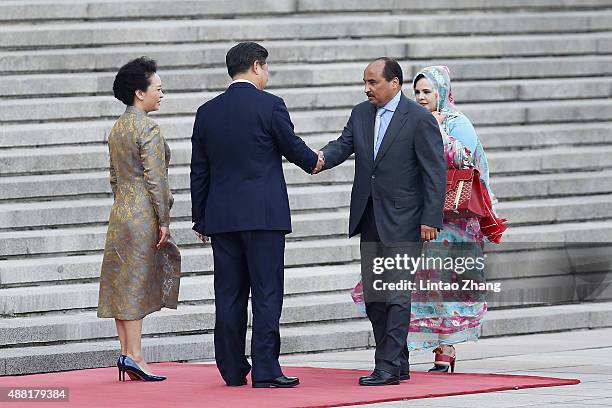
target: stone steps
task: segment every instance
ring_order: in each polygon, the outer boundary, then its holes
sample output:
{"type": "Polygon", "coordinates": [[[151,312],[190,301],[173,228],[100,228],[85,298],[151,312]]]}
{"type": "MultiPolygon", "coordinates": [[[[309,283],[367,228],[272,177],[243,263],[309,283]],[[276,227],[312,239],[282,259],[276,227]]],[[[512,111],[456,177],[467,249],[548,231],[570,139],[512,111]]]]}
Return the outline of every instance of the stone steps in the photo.
{"type": "MultiPolygon", "coordinates": [[[[588,126],[595,125],[595,121],[609,121],[612,117],[609,107],[609,99],[600,99],[516,102],[504,102],[481,104],[461,104],[461,110],[472,119],[476,126],[494,126],[536,125],[570,123],[574,126],[579,122],[585,122],[588,126]]],[[[70,122],[4,124],[0,129],[0,139],[4,146],[23,146],[76,143],[104,142],[113,124],[113,119],[70,122]]],[[[297,133],[302,134],[330,132],[337,132],[344,127],[350,114],[350,109],[328,109],[322,110],[300,111],[290,112],[297,133]]],[[[168,139],[190,139],[193,123],[193,116],[164,117],[159,115],[153,115],[168,139]]],[[[14,153],[0,152],[0,156],[5,157],[14,153]]],[[[44,149],[39,154],[46,154],[44,149]]]]}
{"type": "MultiPolygon", "coordinates": [[[[0,260],[0,284],[5,285],[21,285],[38,284],[46,282],[60,283],[69,288],[71,281],[98,279],[102,257],[100,254],[84,255],[49,257],[30,257],[23,259],[0,260]]],[[[349,240],[344,236],[340,238],[329,238],[300,241],[289,241],[286,246],[285,261],[286,267],[310,266],[315,265],[349,263],[354,262],[359,259],[358,244],[356,240],[349,240]]],[[[212,252],[209,245],[204,247],[182,248],[182,273],[187,275],[197,273],[210,273],[213,268],[212,252]]],[[[1,292],[13,291],[22,292],[27,299],[27,292],[36,288],[17,287],[8,289],[4,288],[1,292]]],[[[305,286],[304,290],[309,290],[309,286],[305,286]]]]}
{"type": "MultiPolygon", "coordinates": [[[[2,345],[39,342],[31,333],[38,332],[50,342],[73,340],[68,338],[49,337],[49,329],[33,330],[44,321],[51,326],[58,323],[80,323],[79,314],[89,313],[90,320],[95,318],[91,312],[98,305],[98,283],[86,283],[66,285],[36,286],[27,291],[23,288],[5,289],[0,296],[0,306],[5,318],[0,325],[0,341],[2,345]]],[[[521,276],[505,267],[508,261],[497,267],[496,260],[502,257],[494,254],[491,260],[493,267],[488,270],[488,282],[500,282],[503,291],[498,294],[490,292],[487,297],[490,308],[525,306],[608,299],[612,293],[609,287],[602,288],[599,284],[605,276],[596,270],[576,274],[565,270],[557,254],[549,259],[515,259],[515,267],[554,262],[560,266],[549,268],[538,276],[521,276]],[[587,288],[591,291],[585,295],[577,293],[587,288]]],[[[349,293],[359,279],[359,264],[349,265],[301,268],[286,268],[285,294],[286,298],[285,309],[295,307],[299,303],[299,308],[286,315],[282,323],[319,323],[323,321],[351,319],[357,317],[349,293]],[[321,296],[330,297],[331,301],[321,301],[321,296]]],[[[205,319],[210,323],[211,304],[214,298],[212,275],[182,277],[180,304],[178,312],[166,311],[154,319],[160,323],[153,326],[162,334],[165,330],[169,333],[213,330],[212,325],[194,329],[194,323],[186,322],[183,329],[168,329],[167,324],[176,325],[176,319],[184,320],[205,319]],[[192,316],[206,312],[207,316],[192,316]]],[[[96,332],[83,337],[84,339],[109,337],[102,333],[96,332]]],[[[505,254],[506,258],[517,257],[516,253],[505,254]]]]}
{"type": "MultiPolygon", "coordinates": [[[[78,311],[4,320],[0,321],[0,344],[4,346],[23,344],[34,346],[39,343],[75,342],[116,338],[116,330],[113,319],[97,319],[95,311],[78,311]]],[[[312,315],[320,316],[321,322],[362,318],[349,295],[349,290],[329,294],[297,295],[285,299],[281,325],[306,323],[312,315]]],[[[165,309],[148,317],[143,321],[143,336],[148,337],[159,334],[170,333],[177,335],[199,332],[211,332],[214,328],[214,304],[190,305],[182,302],[176,310],[165,309]]],[[[516,334],[553,330],[554,325],[548,324],[546,330],[538,330],[530,327],[522,327],[515,310],[493,310],[487,317],[488,335],[499,335],[499,332],[505,330],[509,333],[516,334]],[[496,326],[501,320],[514,323],[515,331],[496,326]]],[[[541,316],[542,310],[537,308],[528,310],[524,324],[537,316],[541,316]]],[[[609,310],[610,304],[598,304],[597,314],[609,310]]],[[[579,309],[575,305],[558,307],[566,310],[579,309]]],[[[252,317],[249,312],[249,327],[252,323],[252,317]]],[[[357,276],[352,272],[351,277],[357,276]]]]}
{"type": "MultiPolygon", "coordinates": [[[[500,282],[503,286],[503,294],[490,293],[488,297],[490,307],[554,303],[573,301],[605,299],[611,295],[609,287],[602,287],[596,279],[604,277],[596,267],[583,269],[577,273],[567,270],[567,256],[563,256],[564,249],[551,248],[540,252],[536,258],[528,252],[521,252],[517,259],[517,252],[499,253],[493,252],[488,254],[488,282],[500,282]],[[589,299],[579,298],[576,285],[591,286],[592,293],[588,294],[589,299]],[[541,266],[538,274],[526,274],[516,270],[526,266],[541,266]]],[[[5,333],[19,333],[23,325],[30,326],[32,321],[41,322],[40,313],[52,320],[59,317],[51,312],[71,311],[75,312],[95,309],[98,299],[98,283],[74,283],[69,285],[52,285],[4,289],[0,295],[0,312],[9,319],[0,324],[0,340],[10,342],[16,337],[5,333]],[[17,315],[18,319],[9,317],[17,315]]],[[[285,293],[288,299],[309,297],[314,294],[337,292],[338,295],[346,297],[343,301],[334,303],[351,302],[347,294],[359,279],[359,264],[346,264],[331,266],[314,266],[286,269],[285,293]]],[[[179,301],[182,307],[210,304],[214,298],[211,274],[195,276],[183,276],[179,301]]],[[[346,309],[341,308],[335,319],[353,318],[355,314],[342,315],[346,309]]],[[[598,251],[584,252],[585,256],[599,255],[610,247],[603,247],[598,251]]],[[[330,319],[312,313],[313,322],[330,319]]],[[[318,304],[313,298],[311,308],[318,304]]],[[[333,314],[332,310],[324,314],[333,314]]]]}
{"type": "MultiPolygon", "coordinates": [[[[0,358],[3,368],[0,375],[13,375],[29,373],[71,370],[116,365],[118,340],[102,340],[91,342],[72,343],[61,345],[15,348],[5,350],[0,358]]],[[[369,323],[363,320],[312,325],[308,324],[282,328],[281,335],[283,339],[281,353],[292,353],[331,350],[338,344],[338,348],[356,348],[368,346],[370,341],[369,323]]],[[[195,335],[154,337],[143,339],[143,349],[148,361],[176,361],[214,359],[213,334],[197,334],[195,335]]],[[[247,350],[249,350],[250,337],[247,340],[247,350]]]]}
{"type": "Polygon", "coordinates": [[[339,0],[330,1],[316,0],[301,1],[285,0],[277,0],[273,2],[262,0],[255,0],[246,4],[238,0],[227,1],[210,1],[202,2],[183,0],[173,1],[171,6],[161,1],[130,0],[119,3],[106,0],[99,1],[51,0],[28,0],[24,1],[4,1],[0,6],[0,21],[9,22],[59,21],[82,20],[92,21],[114,19],[151,19],[208,17],[221,18],[242,16],[320,14],[351,12],[367,12],[381,14],[403,12],[421,13],[426,12],[438,12],[442,10],[451,10],[459,12],[480,11],[511,11],[534,10],[550,11],[555,10],[569,10],[610,8],[609,0],[567,0],[563,1],[547,0],[522,0],[510,2],[499,0],[472,0],[459,3],[448,0],[433,0],[426,2],[400,2],[392,0],[370,2],[339,0]]]}
{"type": "MultiPolygon", "coordinates": [[[[7,289],[0,299],[5,314],[47,312],[54,309],[59,312],[5,319],[0,322],[0,345],[29,344],[33,343],[84,340],[112,337],[114,328],[109,320],[98,320],[91,309],[97,305],[98,287],[96,283],[34,287],[27,294],[25,288],[7,289]]],[[[286,273],[286,300],[284,304],[283,324],[304,323],[316,316],[317,322],[323,321],[351,319],[359,316],[348,293],[359,278],[359,264],[348,265],[301,268],[287,268],[286,273]],[[310,286],[306,291],[303,285],[310,286]]],[[[148,335],[166,333],[185,333],[197,331],[209,331],[213,329],[214,319],[212,275],[183,277],[181,285],[180,305],[178,310],[165,310],[148,318],[144,333],[148,335]]],[[[564,277],[557,270],[553,276],[532,277],[523,281],[522,289],[534,289],[534,283],[538,281],[546,283],[537,286],[550,289],[555,282],[564,284],[564,277]]],[[[496,276],[490,277],[493,282],[501,278],[504,286],[516,283],[516,276],[496,276]]],[[[507,292],[510,286],[505,286],[507,292]]]]}
{"type": "MultiPolygon", "coordinates": [[[[489,312],[483,326],[483,337],[508,335],[519,333],[539,333],[568,330],[600,328],[612,326],[612,303],[591,303],[589,304],[562,305],[523,309],[495,310],[489,312]]],[[[118,346],[117,340],[99,340],[95,341],[4,349],[0,358],[0,375],[13,375],[38,372],[59,371],[88,368],[113,366],[116,362],[118,346]]],[[[372,347],[374,343],[370,325],[364,318],[330,323],[285,325],[281,326],[282,345],[281,353],[285,354],[328,350],[372,347]]],[[[212,360],[214,347],[211,333],[177,336],[149,337],[143,338],[143,351],[148,362],[212,360]]],[[[44,328],[50,333],[55,329],[68,331],[72,329],[68,323],[55,327],[48,325],[44,328]]],[[[80,328],[74,328],[80,334],[90,329],[84,322],[80,328]]],[[[144,319],[144,327],[148,329],[152,325],[154,318],[144,319]]],[[[250,353],[249,341],[247,341],[247,352],[250,353]]],[[[100,320],[99,326],[107,324],[100,320]]],[[[153,316],[160,316],[163,312],[153,316]]]]}
{"type": "Polygon", "coordinates": [[[547,198],[566,196],[582,196],[588,194],[603,194],[609,192],[612,186],[612,179],[608,178],[612,176],[612,172],[608,170],[600,171],[586,171],[548,174],[494,177],[491,180],[492,187],[497,197],[503,200],[514,200],[549,197],[547,198]]]}
{"type": "Polygon", "coordinates": [[[526,33],[573,33],[608,31],[612,25],[612,10],[595,10],[578,12],[516,13],[476,13],[453,15],[336,15],[314,18],[308,17],[286,19],[270,18],[266,19],[198,20],[177,20],[110,22],[91,22],[26,25],[8,25],[0,28],[0,49],[77,47],[94,47],[129,43],[138,44],[197,43],[227,41],[243,41],[251,39],[254,30],[260,40],[289,40],[297,38],[301,40],[360,37],[367,38],[390,36],[415,37],[437,35],[517,34],[526,33]]]}
{"type": "MultiPolygon", "coordinates": [[[[106,226],[97,226],[95,227],[71,228],[0,232],[0,255],[5,256],[50,255],[60,253],[102,251],[104,247],[106,232],[106,226]]],[[[344,235],[348,234],[348,212],[344,209],[335,209],[331,211],[318,211],[314,213],[306,213],[296,214],[292,217],[293,231],[287,238],[291,239],[303,239],[324,236],[344,235]]],[[[192,229],[192,221],[178,221],[172,223],[172,234],[178,246],[199,244],[192,229]]],[[[592,202],[596,203],[600,202],[599,196],[595,196],[592,202]]]]}
{"type": "MultiPolygon", "coordinates": [[[[15,228],[70,225],[107,222],[110,209],[112,205],[112,198],[90,198],[74,200],[58,200],[11,204],[0,204],[0,224],[5,228],[15,228]]],[[[349,201],[350,185],[333,185],[324,187],[313,185],[289,188],[289,202],[293,211],[333,209],[346,206],[349,201]],[[319,194],[327,192],[325,201],[320,200],[319,194]]],[[[172,211],[172,217],[190,217],[191,211],[190,194],[174,194],[175,202],[172,211]]]]}
{"type": "MultiPolygon", "coordinates": [[[[2,177],[0,181],[0,198],[7,203],[15,203],[16,200],[36,201],[55,199],[91,198],[93,196],[111,196],[108,171],[104,170],[95,172],[12,176],[2,177]]],[[[597,172],[588,171],[534,175],[503,176],[495,173],[491,181],[498,199],[506,199],[529,198],[551,196],[584,195],[589,193],[598,194],[610,191],[610,169],[597,172]],[[573,183],[571,190],[566,187],[569,182],[573,183]]],[[[333,169],[319,174],[314,178],[309,176],[293,165],[284,165],[285,179],[289,186],[298,186],[313,183],[322,184],[331,183],[336,184],[353,182],[354,162],[349,160],[333,169]]],[[[169,171],[171,187],[175,194],[189,190],[189,166],[172,166],[169,171]]],[[[321,147],[324,143],[310,145],[321,147]]],[[[0,203],[0,209],[4,207],[0,203]]]]}
{"type": "MultiPolygon", "coordinates": [[[[15,319],[7,319],[0,321],[0,345],[4,346],[21,344],[52,343],[67,341],[83,341],[117,337],[114,319],[98,319],[95,311],[85,311],[82,312],[61,313],[15,319]]],[[[338,272],[331,276],[343,280],[344,285],[333,285],[343,291],[326,294],[306,294],[290,296],[285,299],[281,324],[296,324],[309,322],[312,316],[318,316],[320,322],[349,319],[363,317],[358,311],[350,297],[349,288],[355,284],[358,277],[358,268],[353,268],[345,274],[338,272]]],[[[199,279],[199,284],[193,278],[185,278],[186,289],[191,292],[199,291],[208,293],[208,304],[191,305],[187,302],[182,302],[177,310],[165,309],[148,317],[144,321],[143,334],[146,336],[170,333],[177,335],[199,332],[212,332],[214,328],[214,308],[211,288],[213,279],[199,279]]],[[[97,287],[91,289],[87,286],[84,290],[97,303],[97,287]]],[[[296,287],[289,277],[287,281],[287,288],[296,287]]],[[[253,323],[249,313],[249,326],[253,323]]]]}
{"type": "MultiPolygon", "coordinates": [[[[60,198],[68,198],[77,196],[106,195],[111,194],[108,170],[103,171],[36,175],[23,175],[0,178],[0,199],[7,200],[24,199],[45,199],[49,197],[60,198]]],[[[349,160],[332,170],[318,174],[316,180],[319,184],[352,182],[354,173],[354,163],[349,160]]],[[[178,192],[189,189],[189,168],[186,162],[184,166],[173,165],[169,170],[170,185],[173,191],[178,192]]],[[[285,163],[283,167],[287,183],[292,186],[305,185],[312,185],[315,180],[296,166],[292,164],[285,163]]],[[[324,145],[331,137],[320,141],[318,145],[324,145]]]]}
{"type": "MultiPolygon", "coordinates": [[[[393,55],[396,59],[513,57],[603,55],[612,53],[612,35],[608,32],[557,35],[547,34],[433,37],[425,38],[404,38],[384,37],[373,39],[340,39],[297,41],[274,40],[262,42],[271,54],[270,61],[287,63],[338,62],[373,59],[381,55],[393,55]]],[[[113,46],[94,48],[80,48],[16,51],[7,51],[0,53],[0,72],[81,71],[109,70],[114,69],[137,55],[148,55],[158,60],[161,67],[210,67],[223,65],[226,52],[234,43],[220,43],[113,46]]]]}
{"type": "MultiPolygon", "coordinates": [[[[17,228],[102,222],[106,222],[113,198],[84,198],[79,199],[0,204],[0,224],[5,228],[17,228]]],[[[542,149],[542,152],[534,151],[496,152],[489,155],[492,173],[513,173],[543,171],[547,172],[558,171],[610,168],[612,146],[597,146],[593,147],[542,149]],[[577,156],[581,162],[572,162],[577,156]]],[[[290,186],[289,193],[290,204],[293,210],[316,210],[346,205],[350,188],[345,185],[332,185],[324,187],[314,185],[290,186]],[[316,201],[316,195],[327,192],[327,202],[316,201]]],[[[177,193],[175,197],[175,203],[172,213],[173,217],[188,217],[191,211],[189,193],[177,193]]],[[[350,161],[329,172],[325,182],[350,182],[353,171],[350,161]]],[[[303,177],[304,183],[311,179],[316,182],[317,178],[308,175],[298,168],[288,170],[286,176],[290,183],[297,182],[303,177]]],[[[187,187],[187,175],[183,174],[184,185],[173,185],[174,188],[187,187]]],[[[527,179],[527,189],[531,179],[527,179]]],[[[537,177],[535,181],[543,181],[537,177]]],[[[540,191],[541,196],[546,191],[540,191]]],[[[590,181],[587,185],[593,185],[590,181]]]]}
{"type": "Polygon", "coordinates": [[[427,2],[408,2],[393,0],[381,0],[375,1],[359,0],[355,1],[351,0],[303,0],[298,3],[297,11],[306,12],[334,12],[349,11],[374,12],[381,10],[391,9],[395,12],[410,10],[470,10],[497,9],[507,11],[529,9],[542,9],[546,10],[567,9],[576,10],[582,8],[588,8],[609,7],[611,3],[607,0],[563,0],[559,1],[551,0],[515,0],[511,2],[496,0],[470,0],[459,3],[451,0],[435,0],[427,2]]]}
{"type": "Polygon", "coordinates": [[[610,310],[611,304],[606,302],[598,303],[550,306],[530,308],[498,310],[490,311],[484,323],[482,334],[484,338],[502,334],[511,335],[548,332],[553,332],[563,330],[576,330],[582,328],[588,328],[609,327],[610,310]]]}
{"type": "MultiPolygon", "coordinates": [[[[493,151],[487,154],[491,174],[523,173],[595,169],[609,168],[612,164],[612,145],[548,147],[535,150],[493,151]],[[569,160],[569,156],[578,156],[580,161],[569,160]]],[[[56,173],[69,171],[74,172],[103,170],[108,168],[108,158],[107,147],[99,146],[60,147],[41,149],[19,149],[0,151],[0,175],[18,175],[56,173]]],[[[191,156],[191,146],[189,142],[172,143],[172,166],[188,166],[191,156]]],[[[291,164],[285,163],[286,178],[289,184],[301,184],[319,181],[316,177],[312,178],[302,170],[291,164]]],[[[346,167],[341,167],[341,171],[333,171],[339,175],[338,182],[352,181],[346,167]]],[[[179,183],[170,185],[174,189],[187,188],[185,179],[179,183]]],[[[329,175],[320,181],[332,181],[329,175]]],[[[321,143],[310,147],[319,147],[325,144],[321,143]]],[[[11,178],[8,182],[20,180],[17,178],[11,178]]],[[[183,176],[186,177],[186,170],[182,170],[183,176]]],[[[0,214],[3,209],[0,204],[0,214]]]]}
{"type": "MultiPolygon", "coordinates": [[[[525,125],[491,126],[478,126],[478,133],[487,151],[537,148],[564,145],[579,145],[602,144],[610,141],[609,135],[612,128],[612,122],[606,121],[597,122],[525,125]],[[579,139],[575,138],[577,133],[581,135],[579,139]]],[[[39,135],[32,131],[30,138],[22,137],[18,129],[33,129],[33,127],[18,125],[6,125],[0,128],[0,149],[36,147],[50,147],[66,145],[72,145],[103,144],[112,122],[108,121],[106,126],[99,122],[87,133],[78,131],[74,133],[62,132],[58,126],[64,125],[50,123],[38,125],[39,135]],[[52,138],[57,135],[59,139],[52,138]],[[96,135],[96,131],[101,132],[96,135]]],[[[192,123],[186,118],[177,122],[171,118],[155,118],[162,128],[166,138],[172,146],[175,140],[188,140],[191,136],[192,123]]],[[[322,146],[329,141],[338,138],[342,124],[340,128],[312,133],[301,133],[300,136],[309,144],[313,146],[322,146]]],[[[292,114],[293,119],[301,128],[313,125],[300,117],[300,111],[292,114]]],[[[86,126],[88,122],[82,122],[79,126],[86,126]]],[[[328,124],[323,127],[332,127],[328,124]]]]}
{"type": "MultiPolygon", "coordinates": [[[[98,283],[75,283],[70,285],[52,285],[4,289],[0,295],[0,314],[7,315],[78,309],[87,309],[96,308],[98,301],[98,283]]],[[[354,287],[359,278],[359,267],[351,265],[340,265],[334,266],[296,268],[286,267],[285,296],[311,294],[321,292],[344,291],[354,287]]],[[[212,274],[202,276],[182,276],[179,298],[179,302],[186,304],[192,302],[212,302],[214,298],[212,282],[212,274]]],[[[194,255],[196,251],[188,251],[194,255]]]]}
{"type": "MultiPolygon", "coordinates": [[[[83,255],[44,257],[32,257],[21,259],[0,260],[0,284],[10,286],[49,283],[68,283],[84,280],[98,279],[102,257],[100,253],[83,255]]],[[[504,242],[509,244],[498,247],[488,247],[492,251],[542,249],[559,247],[569,243],[612,243],[612,220],[605,220],[511,227],[504,236],[504,242]]],[[[292,241],[287,242],[285,261],[286,267],[347,263],[354,262],[359,259],[359,239],[349,239],[345,236],[340,238],[320,237],[314,240],[292,241]]],[[[212,269],[212,254],[210,247],[182,247],[183,262],[182,269],[184,274],[210,273],[212,269]]],[[[17,293],[24,293],[24,299],[37,288],[25,286],[1,289],[10,300],[17,293]]],[[[11,308],[7,308],[4,313],[13,313],[11,308]]],[[[70,288],[71,284],[59,286],[70,288]]],[[[554,208],[549,211],[559,210],[554,208]]]]}
{"type": "MultiPolygon", "coordinates": [[[[577,196],[608,193],[612,192],[612,170],[600,170],[512,176],[494,175],[491,181],[496,196],[501,200],[512,200],[548,197],[577,196]]],[[[89,198],[102,195],[110,196],[111,191],[106,170],[101,172],[5,177],[0,178],[0,197],[7,203],[15,203],[15,200],[35,200],[89,198]]],[[[290,186],[297,186],[305,180],[318,182],[320,184],[331,183],[344,185],[331,188],[328,194],[348,194],[350,187],[345,184],[352,182],[354,171],[354,162],[349,160],[336,168],[319,174],[313,180],[292,165],[285,168],[285,177],[290,186]]],[[[189,186],[188,167],[184,166],[170,168],[170,183],[175,193],[187,190],[189,186]]],[[[323,187],[319,193],[324,194],[328,187],[323,187]]]]}
{"type": "MultiPolygon", "coordinates": [[[[485,122],[482,118],[495,113],[488,110],[497,108],[482,106],[482,102],[507,102],[514,103],[511,109],[520,109],[516,101],[528,101],[532,104],[542,100],[573,99],[575,104],[588,102],[577,100],[604,98],[612,97],[612,77],[597,78],[561,78],[550,80],[509,80],[490,82],[474,81],[462,82],[454,89],[455,97],[462,101],[461,107],[479,123],[485,122]]],[[[126,107],[111,96],[79,96],[79,97],[20,99],[0,101],[0,122],[59,121],[69,119],[96,119],[102,117],[115,117],[122,114],[126,107]]],[[[304,110],[349,108],[364,100],[363,86],[335,86],[283,89],[275,90],[275,94],[283,98],[291,111],[304,110]]],[[[164,115],[192,115],[201,104],[216,97],[220,92],[188,92],[167,95],[163,100],[160,113],[164,115]]],[[[408,83],[404,90],[407,97],[413,98],[411,87],[408,83]]],[[[534,108],[528,105],[527,109],[534,108]]]]}
{"type": "MultiPolygon", "coordinates": [[[[500,216],[512,220],[512,225],[567,222],[610,218],[612,211],[612,194],[590,196],[572,196],[564,198],[502,202],[496,206],[500,216]],[[588,211],[583,210],[588,207],[588,211]]],[[[36,255],[49,255],[61,253],[102,251],[104,247],[106,231],[106,226],[0,232],[0,254],[5,257],[36,255]]],[[[348,234],[348,211],[332,211],[324,212],[318,211],[314,213],[295,214],[293,218],[293,233],[288,236],[289,239],[300,239],[348,234]]],[[[178,246],[199,244],[191,228],[191,221],[181,221],[172,223],[172,234],[178,246]]]]}
{"type": "MultiPolygon", "coordinates": [[[[612,302],[512,309],[499,308],[612,300],[612,288],[606,285],[612,230],[612,1],[608,0],[435,0],[412,2],[393,0],[166,1],[134,0],[26,0],[0,2],[0,289],[0,375],[115,365],[118,345],[112,320],[95,318],[99,273],[110,204],[106,136],[123,107],[111,97],[112,80],[119,65],[143,53],[157,59],[167,95],[160,114],[154,114],[173,150],[170,184],[175,192],[173,234],[183,252],[183,270],[179,310],[164,310],[145,318],[145,353],[149,361],[211,359],[214,315],[211,248],[197,242],[191,229],[188,187],[189,141],[196,107],[225,89],[230,80],[223,65],[226,51],[236,41],[256,36],[270,51],[272,92],[285,98],[298,133],[314,148],[336,138],[346,123],[352,105],[364,99],[361,81],[364,66],[372,59],[385,54],[399,59],[404,70],[406,95],[411,96],[410,79],[423,65],[450,65],[458,107],[474,121],[490,160],[493,188],[500,199],[499,214],[512,223],[501,246],[487,246],[487,280],[504,284],[504,292],[489,296],[490,311],[482,333],[489,336],[612,326],[612,302]],[[579,242],[583,248],[567,248],[579,242]]],[[[285,162],[294,232],[288,236],[286,256],[286,295],[282,320],[283,354],[373,346],[369,323],[357,312],[348,293],[359,277],[359,239],[347,239],[348,206],[355,163],[351,159],[332,171],[313,177],[285,162]]]]}
{"type": "MultiPolygon", "coordinates": [[[[496,88],[484,80],[507,80],[508,82],[495,82],[498,86],[519,85],[524,81],[535,81],[541,85],[556,83],[555,78],[581,77],[611,75],[612,55],[570,57],[569,56],[506,58],[502,59],[478,58],[443,60],[400,60],[407,86],[412,78],[423,66],[444,64],[450,66],[452,70],[454,89],[468,97],[471,92],[480,92],[479,89],[471,89],[462,81],[473,80],[490,91],[496,88]],[[517,85],[516,78],[523,78],[517,85]]],[[[87,72],[16,74],[0,76],[0,96],[9,97],[25,97],[85,94],[111,94],[115,71],[111,72],[87,72]]],[[[270,89],[301,86],[350,85],[360,84],[364,68],[370,61],[364,60],[356,62],[343,62],[296,64],[275,64],[271,74],[270,89]]],[[[226,88],[230,81],[225,68],[210,68],[174,69],[163,66],[160,71],[165,89],[172,92],[185,91],[222,90],[226,88]]],[[[568,83],[558,84],[562,89],[573,88],[575,79],[568,83]]],[[[523,93],[534,90],[524,89],[517,97],[522,97],[523,93]]]]}

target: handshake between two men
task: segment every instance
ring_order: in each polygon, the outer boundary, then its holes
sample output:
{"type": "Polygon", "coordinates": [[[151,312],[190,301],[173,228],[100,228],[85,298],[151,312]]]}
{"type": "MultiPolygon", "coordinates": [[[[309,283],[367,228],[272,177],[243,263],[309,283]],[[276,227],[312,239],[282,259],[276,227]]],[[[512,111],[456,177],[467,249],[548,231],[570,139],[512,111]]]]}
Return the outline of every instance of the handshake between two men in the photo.
{"type": "Polygon", "coordinates": [[[311,174],[314,175],[318,173],[322,170],[325,165],[325,158],[323,152],[319,150],[319,151],[312,149],[317,155],[318,157],[317,163],[311,174]]]}

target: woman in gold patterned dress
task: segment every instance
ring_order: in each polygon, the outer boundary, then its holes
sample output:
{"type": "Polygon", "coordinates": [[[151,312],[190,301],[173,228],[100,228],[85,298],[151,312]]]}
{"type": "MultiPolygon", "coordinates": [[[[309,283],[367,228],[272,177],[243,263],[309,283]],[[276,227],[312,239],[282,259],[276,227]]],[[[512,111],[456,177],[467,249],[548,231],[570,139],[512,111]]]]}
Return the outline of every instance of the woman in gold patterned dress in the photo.
{"type": "Polygon", "coordinates": [[[177,309],[180,268],[180,252],[170,237],[170,210],[173,200],[169,187],[167,170],[170,158],[170,150],[161,133],[159,126],[146,114],[158,110],[163,94],[155,61],[142,56],[121,67],[112,86],[115,97],[127,105],[126,111],[115,123],[109,135],[108,142],[110,157],[110,179],[114,200],[110,215],[100,279],[99,301],[97,315],[102,318],[115,318],[121,349],[121,354],[117,363],[119,370],[119,378],[125,380],[126,371],[130,378],[151,381],[161,381],[166,377],[153,375],[145,362],[141,349],[142,319],[147,315],[164,307],[177,309]]]}

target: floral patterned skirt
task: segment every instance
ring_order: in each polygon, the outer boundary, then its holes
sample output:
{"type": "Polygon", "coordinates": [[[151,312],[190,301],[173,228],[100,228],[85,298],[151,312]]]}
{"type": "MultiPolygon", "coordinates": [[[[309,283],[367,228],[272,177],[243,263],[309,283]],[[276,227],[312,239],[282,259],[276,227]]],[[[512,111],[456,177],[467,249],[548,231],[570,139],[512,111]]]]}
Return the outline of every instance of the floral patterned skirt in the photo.
{"type": "MultiPolygon", "coordinates": [[[[486,301],[471,301],[467,299],[463,301],[441,301],[442,297],[440,293],[432,291],[426,293],[420,292],[412,292],[410,327],[408,337],[408,350],[413,351],[423,351],[432,350],[441,345],[451,345],[468,341],[476,341],[480,337],[483,320],[487,311],[486,301]]],[[[466,219],[458,222],[446,223],[435,242],[443,245],[447,244],[473,242],[482,243],[482,233],[477,219],[466,219]]],[[[365,306],[361,282],[360,281],[350,293],[359,310],[365,314],[365,306]]],[[[429,279],[437,279],[442,272],[433,270],[418,271],[418,274],[424,274],[429,279]]]]}

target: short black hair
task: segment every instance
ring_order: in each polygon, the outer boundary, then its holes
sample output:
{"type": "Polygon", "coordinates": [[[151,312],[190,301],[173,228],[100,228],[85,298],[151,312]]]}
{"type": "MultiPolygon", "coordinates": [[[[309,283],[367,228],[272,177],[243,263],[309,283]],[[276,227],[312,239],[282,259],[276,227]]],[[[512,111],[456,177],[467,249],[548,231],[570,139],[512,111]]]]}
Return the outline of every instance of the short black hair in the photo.
{"type": "Polygon", "coordinates": [[[157,70],[157,65],[156,61],[145,56],[142,56],[131,61],[121,67],[116,76],[113,85],[113,92],[115,97],[126,105],[130,106],[134,104],[135,91],[138,90],[146,91],[150,83],[150,78],[157,70]]]}
{"type": "Polygon", "coordinates": [[[226,55],[226,64],[229,76],[233,78],[237,74],[247,72],[253,64],[257,61],[262,65],[264,65],[268,56],[268,51],[262,46],[254,42],[241,42],[230,49],[226,55]]]}
{"type": "Polygon", "coordinates": [[[379,57],[374,61],[384,61],[385,65],[383,69],[383,77],[388,81],[394,80],[392,79],[397,77],[399,81],[400,86],[403,85],[403,75],[401,67],[397,61],[391,58],[387,57],[379,57]]]}

